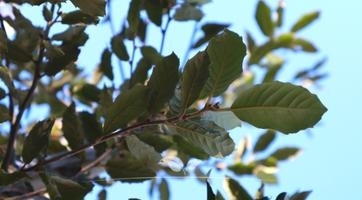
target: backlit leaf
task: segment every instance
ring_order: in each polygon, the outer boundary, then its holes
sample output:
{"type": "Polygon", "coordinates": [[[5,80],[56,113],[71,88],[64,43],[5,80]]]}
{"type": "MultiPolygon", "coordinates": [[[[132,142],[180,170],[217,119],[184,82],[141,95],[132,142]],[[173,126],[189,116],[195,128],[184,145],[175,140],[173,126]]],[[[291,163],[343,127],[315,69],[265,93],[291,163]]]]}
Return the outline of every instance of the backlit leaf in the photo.
{"type": "Polygon", "coordinates": [[[194,145],[202,149],[211,156],[218,157],[223,157],[229,155],[234,150],[235,146],[233,141],[225,130],[212,122],[201,120],[203,121],[188,121],[168,126],[174,126],[179,134],[189,142],[194,145]]]}
{"type": "Polygon", "coordinates": [[[274,141],[276,134],[276,132],[272,130],[268,130],[258,138],[256,144],[254,146],[253,152],[255,153],[263,151],[274,141]]]}
{"type": "Polygon", "coordinates": [[[71,1],[75,6],[80,8],[83,12],[92,16],[104,16],[105,14],[105,9],[106,1],[104,0],[71,0],[71,1]]]}
{"type": "Polygon", "coordinates": [[[70,148],[72,149],[76,149],[83,145],[84,143],[84,133],[83,131],[81,122],[76,112],[74,103],[72,103],[65,111],[63,114],[62,123],[62,129],[64,136],[67,140],[70,148]]]}
{"type": "Polygon", "coordinates": [[[260,29],[265,36],[272,36],[274,32],[274,24],[272,20],[271,11],[271,10],[267,4],[262,0],[259,0],[258,4],[257,5],[257,9],[255,14],[255,18],[257,22],[260,29]]]}
{"type": "Polygon", "coordinates": [[[191,20],[200,21],[204,15],[202,11],[196,7],[189,4],[189,3],[185,3],[180,6],[182,7],[177,8],[175,14],[173,18],[177,21],[186,21],[191,20]]]}
{"type": "Polygon", "coordinates": [[[127,51],[127,49],[124,43],[123,39],[121,35],[116,35],[112,37],[111,42],[112,51],[116,54],[119,59],[122,60],[126,61],[129,60],[129,55],[127,51]]]}
{"type": "Polygon", "coordinates": [[[235,180],[229,177],[226,177],[225,180],[225,186],[227,187],[226,189],[228,193],[230,199],[248,200],[253,200],[253,199],[247,191],[235,180]]]}
{"type": "Polygon", "coordinates": [[[149,81],[147,86],[150,90],[150,103],[148,108],[151,113],[155,113],[164,107],[164,104],[169,101],[174,94],[175,89],[179,79],[179,73],[178,69],[179,65],[179,60],[177,56],[173,53],[161,59],[155,67],[149,81]]]}
{"type": "Polygon", "coordinates": [[[278,149],[270,155],[270,156],[282,161],[282,160],[286,160],[290,158],[295,157],[300,151],[300,149],[299,148],[291,147],[284,147],[286,148],[282,148],[278,149]]]}
{"type": "Polygon", "coordinates": [[[101,62],[99,66],[99,70],[108,78],[111,80],[113,80],[114,77],[113,72],[113,68],[111,62],[111,57],[112,53],[107,49],[105,49],[102,54],[101,58],[101,62]]]}
{"type": "Polygon", "coordinates": [[[161,26],[162,22],[163,9],[162,2],[163,1],[155,0],[146,0],[148,1],[144,1],[144,4],[146,12],[149,18],[155,25],[160,26],[161,26]]]}
{"type": "Polygon", "coordinates": [[[298,192],[294,194],[291,196],[290,196],[289,200],[306,200],[309,195],[310,195],[312,191],[305,191],[301,192],[298,192]]]}
{"type": "Polygon", "coordinates": [[[200,52],[197,54],[186,63],[182,77],[181,94],[182,95],[181,104],[182,109],[186,109],[188,107],[196,100],[197,100],[200,95],[200,93],[209,76],[209,72],[208,70],[210,62],[207,53],[203,52],[200,52]]]}
{"type": "Polygon", "coordinates": [[[134,157],[138,160],[142,162],[146,165],[151,168],[156,168],[157,164],[161,159],[162,158],[160,154],[151,146],[143,142],[134,135],[130,135],[125,138],[126,140],[127,145],[128,149],[133,156],[134,157]]]}
{"type": "Polygon", "coordinates": [[[137,85],[129,90],[122,92],[116,99],[113,104],[108,107],[105,116],[104,132],[109,133],[115,130],[120,128],[124,128],[129,122],[140,116],[146,112],[148,90],[145,86],[141,85],[137,85]]]}
{"type": "Polygon", "coordinates": [[[327,110],[320,101],[317,96],[311,93],[306,89],[300,86],[296,86],[289,83],[275,82],[270,82],[254,86],[251,88],[243,92],[235,101],[230,108],[238,118],[260,128],[274,129],[286,133],[294,133],[307,128],[312,127],[320,120],[322,116],[327,110]]]}
{"type": "Polygon", "coordinates": [[[300,38],[296,38],[293,42],[294,45],[297,50],[299,50],[299,49],[306,52],[316,52],[317,50],[317,48],[315,47],[313,43],[312,43],[307,40],[300,38]]]}
{"type": "Polygon", "coordinates": [[[134,37],[136,35],[138,28],[140,18],[140,14],[141,2],[142,4],[141,0],[133,0],[130,2],[130,6],[128,12],[127,19],[129,27],[134,37]]]}
{"type": "Polygon", "coordinates": [[[1,104],[0,105],[0,123],[2,123],[6,121],[10,120],[9,109],[8,111],[7,107],[1,104]]]}
{"type": "Polygon", "coordinates": [[[91,15],[85,13],[80,10],[76,10],[68,13],[64,13],[60,16],[62,17],[61,23],[66,24],[75,24],[79,23],[90,24],[97,24],[99,20],[98,17],[91,15]]]}
{"type": "Polygon", "coordinates": [[[50,133],[54,123],[54,120],[50,119],[49,119],[38,122],[32,129],[31,129],[29,133],[24,142],[23,148],[22,151],[22,156],[23,160],[25,163],[29,163],[35,158],[40,156],[43,150],[44,151],[49,143],[49,139],[50,133]]]}
{"type": "Polygon", "coordinates": [[[304,28],[313,22],[319,17],[320,13],[319,11],[312,11],[314,12],[307,13],[302,16],[292,27],[291,30],[292,32],[296,32],[304,28]]]}
{"type": "Polygon", "coordinates": [[[195,44],[193,44],[192,48],[197,48],[209,41],[210,39],[223,30],[229,26],[231,25],[229,24],[209,23],[208,23],[203,25],[202,24],[201,30],[203,31],[204,35],[195,42],[195,44]]]}
{"type": "Polygon", "coordinates": [[[231,83],[237,78],[241,76],[242,70],[242,63],[244,58],[246,54],[246,47],[242,40],[240,36],[233,32],[226,29],[222,34],[218,35],[211,39],[208,46],[206,50],[209,57],[210,62],[209,73],[209,77],[201,93],[201,97],[205,97],[208,96],[212,97],[217,96],[224,92],[231,83]]]}
{"type": "Polygon", "coordinates": [[[241,122],[233,113],[229,111],[217,112],[208,111],[203,114],[202,119],[209,121],[212,121],[219,126],[225,129],[226,130],[230,130],[234,128],[239,127],[241,126],[241,122]]]}

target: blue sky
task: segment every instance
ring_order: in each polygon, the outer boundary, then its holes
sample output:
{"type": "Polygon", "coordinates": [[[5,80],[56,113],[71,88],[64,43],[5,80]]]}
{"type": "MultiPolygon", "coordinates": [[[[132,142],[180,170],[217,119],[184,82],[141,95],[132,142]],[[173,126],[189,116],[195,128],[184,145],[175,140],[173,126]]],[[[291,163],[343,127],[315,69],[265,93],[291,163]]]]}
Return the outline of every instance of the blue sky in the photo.
{"type": "MultiPolygon", "coordinates": [[[[348,0],[339,1],[315,0],[311,1],[299,0],[286,0],[285,31],[289,28],[295,20],[304,13],[314,10],[321,10],[321,18],[308,28],[300,32],[300,36],[311,39],[320,49],[320,53],[315,56],[305,55],[289,57],[287,69],[279,76],[282,81],[289,81],[291,73],[306,66],[310,66],[317,60],[325,56],[329,59],[323,70],[329,73],[329,77],[321,82],[321,88],[312,88],[312,92],[316,93],[328,109],[321,122],[309,133],[301,132],[297,134],[285,136],[279,133],[277,142],[270,149],[282,146],[300,146],[303,150],[302,154],[295,159],[281,164],[278,172],[279,182],[278,186],[266,186],[266,195],[274,198],[281,191],[293,192],[299,190],[313,190],[309,200],[332,199],[362,199],[362,195],[359,191],[359,185],[362,178],[362,163],[359,159],[362,143],[362,134],[357,126],[360,122],[359,114],[362,113],[362,85],[358,84],[362,70],[361,50],[359,48],[362,44],[362,30],[358,19],[362,19],[361,2],[348,0]]],[[[231,30],[243,35],[247,29],[258,37],[259,42],[264,41],[253,19],[256,1],[224,0],[215,0],[204,7],[206,15],[202,22],[231,22],[231,30]]],[[[96,34],[87,43],[78,62],[81,65],[91,69],[99,62],[99,58],[104,46],[108,44],[110,35],[109,28],[104,26],[94,27],[89,27],[89,34],[96,34]]],[[[187,47],[189,41],[188,36],[192,29],[192,23],[172,23],[166,39],[165,54],[174,51],[181,58],[187,47]],[[182,41],[180,36],[187,39],[182,41]]],[[[171,200],[186,199],[203,199],[206,195],[205,187],[198,183],[194,178],[190,177],[186,179],[180,180],[169,179],[172,195],[171,200]]],[[[149,184],[117,184],[108,190],[109,199],[125,199],[132,197],[148,199],[147,195],[149,184]]],[[[233,137],[242,137],[247,134],[255,138],[262,130],[242,127],[239,132],[232,132],[233,137]]],[[[259,187],[249,178],[242,177],[240,181],[253,192],[259,187]]],[[[222,181],[222,176],[211,176],[215,189],[223,189],[216,183],[222,181]]],[[[148,42],[158,47],[159,42],[158,31],[148,42]]],[[[117,12],[126,14],[127,7],[119,7],[127,3],[118,1],[117,12]]],[[[91,194],[86,199],[94,199],[99,187],[91,194]]],[[[277,0],[268,0],[267,3],[272,6],[277,5],[277,0]]]]}

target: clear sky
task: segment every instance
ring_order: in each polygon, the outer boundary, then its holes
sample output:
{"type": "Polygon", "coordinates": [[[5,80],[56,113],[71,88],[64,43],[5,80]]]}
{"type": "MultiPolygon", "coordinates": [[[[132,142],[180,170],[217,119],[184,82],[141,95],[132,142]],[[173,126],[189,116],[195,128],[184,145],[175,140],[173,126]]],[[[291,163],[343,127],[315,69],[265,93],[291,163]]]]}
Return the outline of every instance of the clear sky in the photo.
{"type": "MultiPolygon", "coordinates": [[[[315,0],[286,0],[287,5],[285,18],[286,22],[285,28],[288,29],[295,20],[304,13],[314,10],[321,10],[321,15],[318,21],[301,32],[300,36],[311,39],[320,48],[320,53],[313,57],[300,55],[289,59],[287,67],[292,71],[310,66],[319,58],[327,56],[328,60],[324,69],[330,76],[322,81],[319,88],[312,88],[313,92],[317,94],[328,109],[321,122],[309,133],[303,132],[286,136],[279,133],[277,142],[270,149],[283,146],[297,146],[303,149],[302,154],[294,160],[281,163],[278,175],[280,183],[276,186],[269,186],[265,187],[267,196],[275,198],[278,193],[285,191],[291,193],[298,190],[313,190],[309,200],[334,199],[362,199],[362,194],[359,190],[362,177],[362,163],[359,159],[362,145],[362,134],[357,126],[361,120],[358,116],[362,113],[362,84],[360,85],[362,70],[361,50],[358,48],[362,46],[362,30],[361,25],[362,14],[361,10],[362,2],[349,0],[341,1],[315,0]]],[[[245,30],[250,30],[254,35],[259,36],[258,41],[262,42],[262,38],[253,18],[255,7],[257,1],[225,0],[215,0],[203,8],[207,15],[202,22],[232,22],[231,30],[243,35],[245,30]]],[[[87,43],[78,62],[84,66],[94,67],[99,61],[100,55],[109,40],[110,35],[108,27],[89,27],[89,34],[96,34],[87,43]]],[[[198,183],[194,178],[190,177],[186,179],[180,180],[169,179],[172,195],[171,200],[192,199],[204,199],[206,195],[205,187],[198,183]]],[[[172,23],[166,41],[165,53],[173,51],[182,59],[188,43],[187,34],[192,30],[192,23],[172,23]],[[186,41],[181,40],[181,35],[186,41]]],[[[117,184],[108,190],[109,199],[125,199],[133,197],[147,199],[149,184],[117,184]]],[[[232,132],[233,137],[242,137],[247,134],[255,138],[261,130],[250,131],[241,127],[241,131],[232,132]]],[[[250,187],[247,186],[251,179],[242,177],[238,179],[253,193],[258,185],[251,183],[250,187]]],[[[126,14],[127,9],[119,6],[128,4],[118,1],[117,13],[126,14]]],[[[284,81],[290,81],[290,72],[286,71],[281,74],[280,79],[284,81]]],[[[159,42],[158,31],[150,42],[158,47],[159,42]]],[[[221,182],[223,177],[217,176],[210,176],[213,183],[221,182]]],[[[94,192],[86,197],[93,200],[100,188],[95,188],[94,192]]],[[[277,0],[267,0],[268,4],[272,6],[277,5],[277,0]]],[[[214,189],[222,190],[216,183],[214,189]]]]}

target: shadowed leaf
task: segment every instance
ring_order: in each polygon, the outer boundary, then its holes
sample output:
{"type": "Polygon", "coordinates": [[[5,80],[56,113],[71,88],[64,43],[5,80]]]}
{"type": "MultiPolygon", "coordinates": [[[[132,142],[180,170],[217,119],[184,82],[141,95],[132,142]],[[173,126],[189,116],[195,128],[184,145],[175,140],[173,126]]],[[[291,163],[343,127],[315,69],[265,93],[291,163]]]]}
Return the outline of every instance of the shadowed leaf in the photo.
{"type": "Polygon", "coordinates": [[[227,187],[226,189],[230,198],[230,199],[247,200],[253,200],[253,199],[247,191],[235,180],[229,177],[226,177],[225,180],[225,184],[227,187]]]}
{"type": "Polygon", "coordinates": [[[62,129],[64,136],[67,140],[70,148],[72,149],[76,149],[84,144],[84,133],[82,127],[81,122],[76,112],[76,110],[74,102],[65,110],[63,114],[62,125],[62,129]]]}
{"type": "Polygon", "coordinates": [[[253,152],[255,153],[263,151],[274,141],[276,134],[276,132],[272,130],[268,130],[258,138],[256,144],[254,146],[253,152]]]}
{"type": "Polygon", "coordinates": [[[300,149],[299,148],[291,147],[284,147],[286,148],[281,148],[272,153],[270,156],[276,158],[278,160],[283,161],[281,160],[286,160],[297,155],[300,151],[300,149]]]}
{"type": "Polygon", "coordinates": [[[83,12],[92,16],[101,16],[105,15],[105,9],[106,1],[104,0],[71,0],[71,1],[75,6],[80,8],[83,12]]]}

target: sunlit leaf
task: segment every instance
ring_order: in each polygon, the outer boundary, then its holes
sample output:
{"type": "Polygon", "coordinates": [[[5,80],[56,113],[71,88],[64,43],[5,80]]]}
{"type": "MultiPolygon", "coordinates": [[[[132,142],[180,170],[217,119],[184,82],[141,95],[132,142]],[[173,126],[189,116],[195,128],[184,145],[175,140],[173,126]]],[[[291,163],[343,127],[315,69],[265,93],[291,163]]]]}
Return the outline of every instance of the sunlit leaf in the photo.
{"type": "Polygon", "coordinates": [[[145,86],[141,85],[135,85],[132,89],[122,92],[116,99],[113,104],[108,107],[105,116],[104,133],[108,133],[120,128],[124,128],[130,121],[136,118],[146,112],[147,103],[147,99],[148,90],[145,86]]]}
{"type": "Polygon", "coordinates": [[[116,35],[112,37],[111,42],[112,51],[116,54],[119,59],[122,60],[126,61],[129,60],[129,55],[127,51],[127,49],[124,43],[123,39],[121,35],[116,35]]]}
{"type": "Polygon", "coordinates": [[[105,14],[105,9],[106,1],[104,0],[71,0],[72,3],[76,6],[80,8],[83,12],[92,16],[104,16],[105,14]]]}
{"type": "Polygon", "coordinates": [[[177,56],[173,53],[161,59],[155,67],[149,81],[147,86],[150,90],[150,103],[148,108],[151,113],[155,113],[159,111],[159,110],[163,108],[165,103],[170,100],[174,93],[177,84],[179,79],[179,73],[178,69],[179,65],[179,60],[177,56]]]}
{"type": "Polygon", "coordinates": [[[306,89],[300,86],[296,86],[288,83],[276,82],[270,82],[255,86],[243,92],[235,101],[231,107],[231,109],[238,118],[260,128],[274,129],[286,133],[294,133],[307,128],[312,127],[320,120],[322,116],[327,110],[327,109],[320,101],[317,96],[311,93],[306,89]]]}
{"type": "Polygon", "coordinates": [[[202,121],[189,121],[169,126],[174,126],[179,134],[189,142],[202,149],[211,156],[218,157],[223,157],[229,155],[234,149],[235,145],[233,141],[230,137],[228,133],[222,128],[216,125],[215,123],[201,120],[202,121]]]}
{"type": "Polygon", "coordinates": [[[84,143],[84,133],[83,131],[81,122],[76,112],[75,104],[73,102],[65,111],[63,114],[62,123],[62,129],[64,136],[67,140],[70,148],[72,149],[76,149],[83,145],[84,143]]]}
{"type": "Polygon", "coordinates": [[[175,14],[173,18],[177,21],[186,21],[191,20],[200,21],[204,15],[202,11],[196,7],[188,3],[183,3],[180,7],[176,9],[175,14]]]}
{"type": "Polygon", "coordinates": [[[90,24],[97,24],[99,21],[98,17],[91,15],[87,14],[80,10],[76,10],[68,13],[62,13],[61,17],[62,17],[61,23],[66,24],[75,24],[79,23],[90,24]]]}
{"type": "Polygon", "coordinates": [[[22,151],[22,158],[25,163],[29,163],[35,158],[40,156],[42,152],[46,149],[49,142],[49,139],[50,133],[54,123],[54,120],[50,119],[49,119],[38,122],[32,129],[31,129],[29,133],[24,142],[24,143],[22,151]]]}
{"type": "Polygon", "coordinates": [[[209,76],[209,66],[210,62],[207,53],[203,52],[199,52],[186,63],[182,77],[181,94],[182,95],[181,104],[182,109],[186,109],[196,100],[197,100],[200,95],[200,93],[209,76]]]}
{"type": "Polygon", "coordinates": [[[272,36],[274,32],[274,24],[272,20],[271,11],[271,10],[267,4],[262,0],[259,0],[257,5],[257,9],[255,14],[255,18],[257,22],[260,29],[265,36],[272,36]]]}
{"type": "Polygon", "coordinates": [[[224,92],[231,83],[237,78],[241,76],[242,70],[242,63],[244,58],[246,54],[246,47],[242,40],[240,36],[233,32],[225,29],[223,33],[214,37],[214,38],[210,40],[209,44],[206,50],[209,57],[211,63],[209,69],[209,77],[201,93],[201,97],[205,97],[208,96],[212,97],[217,96],[224,92]]]}
{"type": "Polygon", "coordinates": [[[294,45],[297,50],[299,50],[299,49],[306,52],[315,52],[319,50],[314,46],[315,45],[307,40],[300,38],[296,38],[293,42],[294,45]]]}
{"type": "Polygon", "coordinates": [[[256,144],[254,146],[253,152],[255,153],[263,151],[274,141],[276,134],[276,132],[272,130],[268,130],[258,138],[256,144]]]}
{"type": "Polygon", "coordinates": [[[260,179],[263,182],[261,183],[272,184],[277,184],[278,182],[276,175],[272,173],[267,173],[267,172],[262,170],[258,170],[255,175],[256,175],[256,177],[260,179]]]}
{"type": "Polygon", "coordinates": [[[253,200],[253,199],[247,191],[235,180],[229,177],[226,177],[224,181],[226,189],[228,193],[230,199],[251,200],[253,200]]]}
{"type": "Polygon", "coordinates": [[[291,30],[292,32],[296,32],[304,28],[313,22],[319,17],[320,13],[319,11],[312,11],[314,12],[307,13],[302,16],[292,27],[291,30]]]}
{"type": "Polygon", "coordinates": [[[278,149],[269,156],[276,158],[278,160],[283,161],[281,160],[286,160],[290,158],[295,157],[300,151],[300,149],[299,148],[291,147],[284,147],[286,148],[282,148],[278,149]]]}
{"type": "Polygon", "coordinates": [[[140,14],[141,2],[142,4],[141,0],[133,0],[130,2],[129,11],[128,9],[127,19],[129,27],[129,28],[134,36],[137,32],[140,18],[140,14]]]}

